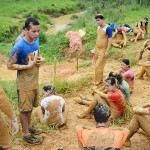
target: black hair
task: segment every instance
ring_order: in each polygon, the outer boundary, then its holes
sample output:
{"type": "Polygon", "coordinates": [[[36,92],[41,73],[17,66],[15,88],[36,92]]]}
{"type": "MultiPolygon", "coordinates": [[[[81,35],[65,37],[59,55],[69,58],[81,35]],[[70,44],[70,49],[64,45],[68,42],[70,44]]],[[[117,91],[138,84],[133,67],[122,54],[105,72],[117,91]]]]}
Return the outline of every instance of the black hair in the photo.
{"type": "Polygon", "coordinates": [[[147,17],[143,18],[148,21],[148,18],[147,17]]]}
{"type": "Polygon", "coordinates": [[[108,76],[109,77],[116,77],[116,76],[113,71],[111,71],[108,76]]]}
{"type": "Polygon", "coordinates": [[[146,17],[143,19],[147,20],[147,22],[145,24],[147,27],[148,23],[148,18],[146,17]]]}
{"type": "Polygon", "coordinates": [[[42,88],[45,92],[50,91],[50,95],[51,94],[55,95],[55,87],[51,85],[46,85],[48,86],[45,86],[42,88]]]}
{"type": "Polygon", "coordinates": [[[25,26],[23,26],[22,28],[24,31],[25,27],[25,26]]]}
{"type": "Polygon", "coordinates": [[[27,28],[29,30],[31,27],[31,25],[39,25],[39,23],[36,19],[32,18],[28,18],[25,22],[25,24],[24,28],[27,28]]]}
{"type": "Polygon", "coordinates": [[[100,19],[104,20],[104,16],[101,14],[97,14],[95,17],[95,19],[100,19]]]}
{"type": "Polygon", "coordinates": [[[122,84],[123,79],[121,74],[115,74],[115,73],[111,71],[108,76],[108,78],[111,78],[112,77],[117,79],[118,84],[122,84]]]}
{"type": "Polygon", "coordinates": [[[130,63],[129,59],[124,59],[121,61],[127,65],[130,65],[130,63]]]}
{"type": "Polygon", "coordinates": [[[121,74],[117,74],[116,77],[118,84],[122,84],[123,80],[123,79],[121,74]]]}
{"type": "Polygon", "coordinates": [[[109,77],[104,81],[106,82],[110,81],[110,85],[114,85],[116,82],[115,77],[109,77]]]}
{"type": "Polygon", "coordinates": [[[99,123],[103,123],[107,122],[109,117],[111,116],[111,112],[109,108],[110,107],[108,107],[104,105],[99,103],[100,104],[97,104],[94,110],[94,117],[96,122],[99,123]]]}

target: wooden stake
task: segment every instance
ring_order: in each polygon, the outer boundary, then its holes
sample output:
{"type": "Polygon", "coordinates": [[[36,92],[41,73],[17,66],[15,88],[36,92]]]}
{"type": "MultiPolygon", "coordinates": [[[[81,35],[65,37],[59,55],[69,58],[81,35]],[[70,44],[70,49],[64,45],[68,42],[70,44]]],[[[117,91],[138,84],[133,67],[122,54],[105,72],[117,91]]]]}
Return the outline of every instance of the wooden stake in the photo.
{"type": "Polygon", "coordinates": [[[55,56],[54,59],[54,81],[56,77],[56,61],[57,61],[55,56]]]}

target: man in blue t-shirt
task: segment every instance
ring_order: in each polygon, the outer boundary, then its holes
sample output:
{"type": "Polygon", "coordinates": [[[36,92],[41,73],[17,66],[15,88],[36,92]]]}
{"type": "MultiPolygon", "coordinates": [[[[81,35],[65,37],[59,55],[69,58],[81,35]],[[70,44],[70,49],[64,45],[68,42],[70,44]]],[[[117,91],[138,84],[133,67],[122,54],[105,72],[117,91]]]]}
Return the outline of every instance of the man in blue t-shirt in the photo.
{"type": "Polygon", "coordinates": [[[9,70],[17,70],[17,88],[19,104],[20,117],[20,121],[23,129],[23,139],[30,143],[35,144],[41,143],[43,141],[42,140],[36,137],[31,135],[31,133],[40,133],[41,131],[35,128],[31,127],[31,116],[33,107],[37,107],[38,105],[38,81],[39,67],[43,64],[44,60],[39,54],[39,43],[37,42],[36,41],[39,35],[40,27],[39,22],[33,18],[30,18],[26,20],[24,28],[25,32],[25,36],[17,42],[14,46],[10,55],[9,60],[7,65],[9,70]]]}
{"type": "Polygon", "coordinates": [[[109,50],[111,45],[112,37],[112,31],[111,27],[106,24],[104,18],[104,16],[100,14],[97,14],[95,18],[98,25],[97,33],[97,37],[95,49],[95,85],[99,85],[103,80],[103,72],[106,61],[107,57],[108,59],[109,54],[109,50]]]}

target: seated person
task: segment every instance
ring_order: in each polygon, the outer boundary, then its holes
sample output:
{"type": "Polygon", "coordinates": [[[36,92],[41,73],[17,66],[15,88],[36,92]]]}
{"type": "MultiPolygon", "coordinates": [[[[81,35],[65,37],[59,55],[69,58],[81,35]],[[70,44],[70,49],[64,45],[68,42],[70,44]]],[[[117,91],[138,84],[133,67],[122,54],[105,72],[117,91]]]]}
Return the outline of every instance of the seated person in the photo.
{"type": "Polygon", "coordinates": [[[119,72],[120,72],[123,78],[129,85],[130,89],[130,93],[134,92],[133,91],[134,85],[134,75],[131,69],[130,68],[130,63],[129,59],[123,59],[121,64],[121,68],[119,72]]]}
{"type": "Polygon", "coordinates": [[[117,88],[116,81],[116,79],[112,77],[105,79],[105,87],[108,92],[106,93],[108,94],[103,93],[96,89],[93,89],[94,95],[94,97],[89,106],[87,110],[77,116],[77,117],[81,119],[84,118],[91,118],[91,113],[94,109],[97,104],[100,103],[106,105],[110,108],[112,115],[111,114],[112,119],[115,119],[119,117],[124,114],[126,107],[126,103],[127,101],[125,96],[123,92],[117,88]]]}
{"type": "Polygon", "coordinates": [[[142,69],[138,77],[140,79],[145,79],[143,77],[145,73],[147,77],[150,78],[150,61],[148,61],[146,62],[140,63],[137,65],[142,66],[142,69]]]}
{"type": "Polygon", "coordinates": [[[60,126],[64,126],[62,125],[66,124],[68,112],[68,109],[66,108],[64,99],[60,96],[56,96],[55,93],[55,87],[54,87],[50,85],[46,86],[44,86],[43,89],[43,94],[45,98],[42,99],[40,103],[41,107],[36,108],[35,111],[37,114],[39,118],[41,123],[47,123],[49,125],[57,125],[58,127],[60,126]]]}
{"type": "Polygon", "coordinates": [[[112,41],[112,45],[117,48],[124,48],[122,47],[126,46],[127,42],[127,38],[125,32],[124,31],[120,31],[120,29],[118,29],[118,31],[113,34],[112,41]]]}
{"type": "Polygon", "coordinates": [[[130,132],[128,136],[124,145],[128,147],[132,146],[131,145],[131,143],[130,138],[141,128],[143,130],[143,134],[150,138],[150,104],[147,104],[142,107],[138,107],[138,106],[133,108],[133,110],[134,114],[132,119],[130,123],[128,128],[130,132]]]}
{"type": "MultiPolygon", "coordinates": [[[[117,82],[117,88],[121,90],[122,90],[122,91],[126,97],[126,98],[128,101],[129,103],[130,97],[130,91],[128,83],[124,80],[123,79],[121,74],[113,73],[115,72],[110,72],[108,77],[112,77],[116,78],[117,82]]],[[[85,105],[90,105],[92,100],[93,100],[92,92],[90,93],[83,94],[87,96],[79,95],[81,97],[76,97],[75,100],[77,103],[85,105]]],[[[108,92],[105,87],[106,86],[102,86],[102,87],[98,89],[100,91],[104,93],[107,93],[108,92]]]]}
{"type": "Polygon", "coordinates": [[[96,123],[96,128],[86,127],[88,126],[78,125],[76,128],[76,129],[78,140],[78,144],[79,150],[120,150],[122,147],[129,133],[128,129],[127,129],[120,127],[109,127],[111,119],[111,113],[108,107],[104,105],[100,104],[97,104],[94,110],[94,116],[96,123]]]}
{"type": "Polygon", "coordinates": [[[148,18],[144,18],[142,22],[141,20],[136,26],[133,31],[133,32],[136,37],[132,39],[131,38],[131,42],[133,42],[137,43],[137,39],[138,40],[144,39],[144,29],[147,34],[148,20],[148,18]]]}
{"type": "Polygon", "coordinates": [[[145,51],[148,50],[150,51],[150,39],[149,39],[145,41],[143,45],[141,50],[140,51],[139,60],[142,59],[142,56],[145,51]]]}
{"type": "MultiPolygon", "coordinates": [[[[6,114],[10,120],[10,123],[9,128],[10,126],[13,130],[12,131],[12,135],[18,134],[16,133],[19,131],[19,127],[16,115],[15,114],[13,111],[8,99],[8,98],[5,93],[2,87],[0,85],[0,110],[6,114]]],[[[11,140],[10,137],[8,129],[6,123],[5,125],[3,118],[2,120],[2,116],[0,113],[0,149],[3,150],[12,150],[11,140]]]]}

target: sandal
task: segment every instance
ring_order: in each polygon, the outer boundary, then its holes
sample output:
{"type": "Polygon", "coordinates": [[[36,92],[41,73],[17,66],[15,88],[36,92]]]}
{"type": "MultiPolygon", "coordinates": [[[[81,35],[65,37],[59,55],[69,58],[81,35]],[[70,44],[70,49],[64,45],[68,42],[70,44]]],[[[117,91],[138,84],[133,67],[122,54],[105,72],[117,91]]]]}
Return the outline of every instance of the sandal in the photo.
{"type": "Polygon", "coordinates": [[[38,138],[32,135],[31,135],[27,137],[23,137],[23,139],[27,142],[31,144],[40,144],[44,141],[40,138],[38,138]]]}
{"type": "Polygon", "coordinates": [[[29,132],[32,134],[37,135],[43,133],[42,129],[38,129],[33,127],[31,128],[29,128],[29,132]]]}

